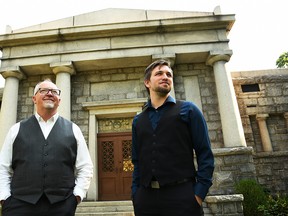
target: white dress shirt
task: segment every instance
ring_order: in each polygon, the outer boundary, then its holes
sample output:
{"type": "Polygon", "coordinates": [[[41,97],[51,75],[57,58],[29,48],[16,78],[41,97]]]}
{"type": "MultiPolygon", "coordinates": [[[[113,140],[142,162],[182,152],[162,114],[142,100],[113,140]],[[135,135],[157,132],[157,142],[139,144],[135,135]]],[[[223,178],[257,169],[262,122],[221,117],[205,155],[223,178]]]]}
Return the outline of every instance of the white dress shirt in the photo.
{"type": "MultiPolygon", "coordinates": [[[[81,200],[85,197],[89,187],[93,174],[93,166],[86,143],[86,142],[80,129],[75,123],[72,123],[72,127],[75,138],[77,142],[77,152],[75,168],[75,181],[75,185],[73,193],[76,196],[80,196],[81,200]]],[[[11,182],[11,178],[13,174],[12,163],[12,158],[13,144],[16,137],[19,131],[20,125],[20,121],[11,127],[5,139],[0,155],[0,200],[6,200],[11,194],[10,186],[11,182]]],[[[45,138],[47,138],[59,116],[58,113],[45,122],[36,112],[35,116],[38,121],[45,138]]],[[[31,132],[32,137],[34,132],[31,132]]]]}

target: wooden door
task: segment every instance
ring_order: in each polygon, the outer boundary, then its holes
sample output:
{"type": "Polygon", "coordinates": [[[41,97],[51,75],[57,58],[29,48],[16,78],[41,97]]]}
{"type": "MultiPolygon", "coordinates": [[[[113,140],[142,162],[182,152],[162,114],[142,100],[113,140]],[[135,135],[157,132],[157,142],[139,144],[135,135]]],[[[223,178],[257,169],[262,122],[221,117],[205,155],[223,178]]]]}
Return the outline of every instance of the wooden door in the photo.
{"type": "Polygon", "coordinates": [[[99,188],[99,200],[131,200],[131,190],[132,178],[133,166],[131,158],[132,148],[132,137],[131,133],[118,133],[116,134],[99,134],[97,142],[98,144],[98,166],[99,188]]]}

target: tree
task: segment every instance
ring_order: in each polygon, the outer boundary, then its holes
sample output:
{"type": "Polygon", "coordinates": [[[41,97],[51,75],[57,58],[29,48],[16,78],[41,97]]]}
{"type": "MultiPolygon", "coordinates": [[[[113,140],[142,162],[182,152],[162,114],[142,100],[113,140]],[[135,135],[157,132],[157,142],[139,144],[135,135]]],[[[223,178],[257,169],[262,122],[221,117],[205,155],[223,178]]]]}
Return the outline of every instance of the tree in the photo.
{"type": "Polygon", "coordinates": [[[288,52],[284,52],[284,53],[280,55],[276,62],[277,68],[288,68],[288,52]]]}

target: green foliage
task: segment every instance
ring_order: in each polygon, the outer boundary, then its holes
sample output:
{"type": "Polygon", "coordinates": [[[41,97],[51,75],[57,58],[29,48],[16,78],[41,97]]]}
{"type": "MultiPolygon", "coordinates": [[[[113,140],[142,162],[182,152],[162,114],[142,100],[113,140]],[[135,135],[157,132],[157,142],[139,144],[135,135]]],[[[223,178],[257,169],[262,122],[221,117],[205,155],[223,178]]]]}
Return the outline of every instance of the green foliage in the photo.
{"type": "Polygon", "coordinates": [[[285,53],[282,53],[279,57],[276,62],[277,68],[288,68],[288,52],[283,52],[285,53]]]}
{"type": "Polygon", "coordinates": [[[288,197],[286,196],[281,197],[280,195],[279,195],[275,197],[269,196],[267,202],[264,204],[259,206],[258,209],[262,214],[264,216],[287,216],[288,214],[288,197]]]}
{"type": "Polygon", "coordinates": [[[244,198],[243,205],[243,212],[245,216],[262,216],[262,213],[257,210],[259,209],[257,209],[259,205],[263,205],[266,203],[267,197],[267,196],[264,190],[261,185],[254,180],[252,179],[244,179],[240,181],[235,185],[235,189],[237,193],[243,194],[244,198]]]}

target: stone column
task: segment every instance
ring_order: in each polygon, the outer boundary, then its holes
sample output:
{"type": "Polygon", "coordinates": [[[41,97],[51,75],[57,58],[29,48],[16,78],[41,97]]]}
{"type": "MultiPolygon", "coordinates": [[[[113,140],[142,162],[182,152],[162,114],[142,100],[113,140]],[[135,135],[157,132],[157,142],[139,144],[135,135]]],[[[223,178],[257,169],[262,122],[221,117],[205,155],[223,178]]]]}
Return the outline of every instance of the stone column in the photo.
{"type": "MultiPolygon", "coordinates": [[[[152,55],[152,62],[157,61],[155,60],[163,59],[168,60],[170,61],[170,65],[172,69],[173,69],[173,68],[175,61],[176,55],[174,54],[162,54],[160,55],[152,55]]],[[[174,98],[176,98],[175,94],[174,83],[173,81],[173,87],[170,92],[170,95],[174,98]]]]}
{"type": "Polygon", "coordinates": [[[257,122],[258,122],[260,133],[263,149],[266,152],[271,152],[273,151],[272,144],[270,138],[269,132],[267,127],[266,120],[269,116],[269,114],[257,114],[256,117],[257,122]]]}
{"type": "Polygon", "coordinates": [[[58,111],[61,116],[69,120],[71,119],[71,75],[75,74],[75,72],[74,67],[72,62],[62,62],[58,63],[51,63],[50,66],[52,68],[53,72],[56,76],[56,84],[61,91],[61,102],[58,111]]]}
{"type": "Polygon", "coordinates": [[[19,80],[25,78],[25,74],[21,71],[20,67],[14,67],[12,68],[5,68],[1,69],[0,73],[5,79],[5,84],[3,94],[1,110],[0,117],[0,147],[2,147],[4,141],[8,131],[12,125],[16,123],[17,119],[17,110],[18,98],[19,80]]]}
{"type": "Polygon", "coordinates": [[[245,138],[239,110],[232,80],[230,72],[226,72],[225,63],[229,60],[232,53],[228,50],[226,53],[222,52],[210,52],[210,55],[207,60],[207,65],[213,66],[215,80],[220,113],[224,143],[224,147],[233,147],[242,146],[247,147],[245,138]]]}
{"type": "Polygon", "coordinates": [[[98,154],[97,141],[97,137],[98,131],[97,133],[98,128],[97,125],[98,125],[96,116],[93,112],[92,114],[89,110],[89,128],[88,147],[89,151],[94,167],[93,173],[93,177],[91,181],[89,189],[88,188],[87,199],[90,200],[97,201],[99,196],[98,185],[99,185],[98,176],[98,154]]]}

